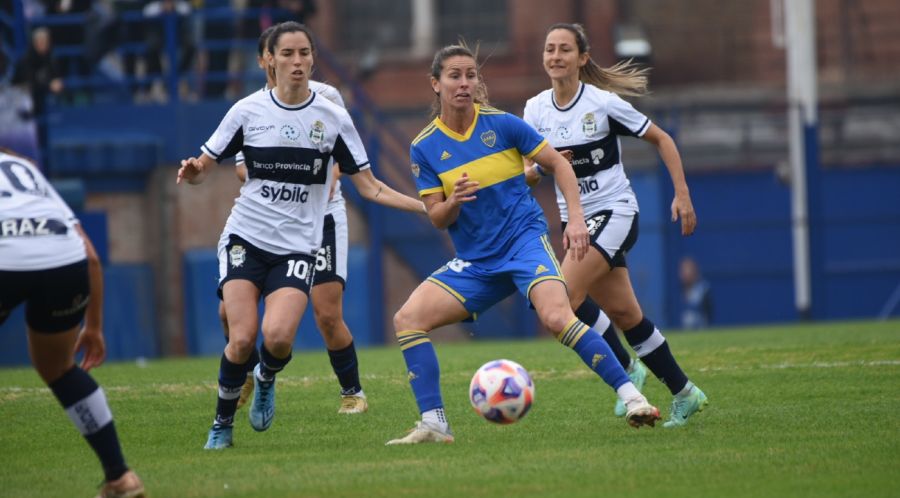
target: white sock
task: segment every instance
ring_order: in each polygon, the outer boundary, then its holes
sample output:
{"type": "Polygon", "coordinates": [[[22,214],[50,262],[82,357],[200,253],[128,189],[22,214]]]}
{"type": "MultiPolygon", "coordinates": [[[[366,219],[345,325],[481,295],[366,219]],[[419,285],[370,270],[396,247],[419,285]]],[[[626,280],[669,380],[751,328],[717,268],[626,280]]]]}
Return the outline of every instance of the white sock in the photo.
{"type": "Polygon", "coordinates": [[[683,397],[688,395],[691,391],[694,386],[691,381],[688,380],[683,389],[676,394],[676,396],[683,397]]]}
{"type": "Polygon", "coordinates": [[[597,320],[592,326],[593,329],[602,335],[609,327],[611,321],[609,317],[601,310],[597,320]]]}
{"type": "Polygon", "coordinates": [[[618,397],[624,402],[631,400],[638,397],[644,397],[637,389],[632,382],[627,382],[616,390],[618,397]]]}
{"type": "Polygon", "coordinates": [[[448,428],[448,423],[443,408],[437,408],[422,413],[422,421],[445,430],[448,428]]]}

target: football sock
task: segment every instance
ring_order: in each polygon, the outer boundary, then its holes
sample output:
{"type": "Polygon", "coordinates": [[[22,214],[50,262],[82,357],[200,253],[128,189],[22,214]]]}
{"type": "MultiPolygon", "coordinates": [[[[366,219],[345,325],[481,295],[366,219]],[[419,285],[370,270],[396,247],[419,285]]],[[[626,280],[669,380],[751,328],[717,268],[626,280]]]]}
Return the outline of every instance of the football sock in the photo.
{"type": "Polygon", "coordinates": [[[352,395],[362,391],[362,387],[360,383],[359,376],[358,362],[354,342],[352,342],[346,347],[337,351],[327,350],[333,370],[337,377],[341,386],[341,395],[352,395]]]}
{"type": "Polygon", "coordinates": [[[440,370],[438,360],[433,346],[426,332],[421,330],[407,330],[396,333],[408,370],[408,378],[414,394],[420,413],[444,407],[440,391],[440,370]]]}
{"type": "Polygon", "coordinates": [[[637,389],[632,382],[628,382],[616,389],[618,397],[624,402],[633,399],[637,397],[641,397],[642,395],[637,389]]]}
{"type": "Polygon", "coordinates": [[[103,467],[106,481],[112,481],[120,478],[128,469],[122,453],[112,416],[104,392],[91,376],[78,367],[74,366],[48,386],[62,406],[73,423],[96,453],[103,467]]]}
{"type": "Polygon", "coordinates": [[[223,352],[220,362],[220,366],[218,383],[219,385],[216,412],[214,423],[224,425],[233,425],[234,416],[242,387],[247,378],[247,373],[246,364],[240,364],[232,363],[223,352]]]}
{"type": "Polygon", "coordinates": [[[578,319],[587,324],[591,325],[591,328],[601,333],[603,338],[622,366],[626,368],[630,365],[631,361],[630,355],[623,345],[615,328],[609,318],[589,296],[584,301],[575,312],[578,319]]]}
{"type": "Polygon", "coordinates": [[[614,357],[613,353],[601,335],[582,322],[576,316],[558,336],[558,340],[563,344],[573,349],[590,369],[596,373],[610,386],[615,389],[630,381],[623,367],[614,357]]]}
{"type": "Polygon", "coordinates": [[[688,381],[683,389],[676,394],[676,396],[683,397],[688,395],[691,391],[694,386],[692,382],[688,381]]]}
{"type": "Polygon", "coordinates": [[[667,342],[662,334],[645,316],[638,325],[624,332],[625,337],[642,361],[659,380],[664,383],[673,395],[683,390],[689,380],[674,358],[667,342]]]}
{"type": "Polygon", "coordinates": [[[435,409],[429,410],[422,413],[422,421],[441,428],[441,429],[446,430],[449,426],[446,418],[445,413],[443,408],[437,408],[435,409]]]}
{"type": "Polygon", "coordinates": [[[283,358],[276,358],[269,352],[263,343],[260,347],[260,367],[258,377],[260,381],[267,382],[274,381],[275,375],[282,370],[290,361],[292,357],[292,353],[289,353],[287,357],[283,358]]]}

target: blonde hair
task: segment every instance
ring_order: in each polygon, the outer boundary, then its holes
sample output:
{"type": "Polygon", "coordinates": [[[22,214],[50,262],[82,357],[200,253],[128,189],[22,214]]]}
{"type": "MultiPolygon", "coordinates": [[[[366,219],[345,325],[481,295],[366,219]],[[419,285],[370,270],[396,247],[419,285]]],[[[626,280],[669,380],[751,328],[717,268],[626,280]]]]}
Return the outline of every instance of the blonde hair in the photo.
{"type": "MultiPolygon", "coordinates": [[[[586,83],[592,84],[602,89],[624,96],[642,96],[649,93],[647,75],[651,69],[635,64],[632,59],[621,61],[608,68],[601,67],[589,56],[587,63],[579,69],[579,79],[586,83]]],[[[586,34],[582,25],[575,23],[555,23],[547,30],[547,34],[555,30],[562,29],[570,32],[574,35],[579,54],[589,54],[590,48],[586,34]]]]}
{"type": "MultiPolygon", "coordinates": [[[[440,80],[440,76],[443,69],[443,65],[446,60],[451,57],[458,56],[471,57],[476,63],[476,69],[478,76],[478,83],[474,92],[474,102],[478,104],[489,105],[487,87],[482,77],[477,57],[478,50],[477,45],[474,52],[470,49],[464,40],[460,40],[457,44],[445,46],[436,52],[432,62],[430,76],[436,80],[440,80]]],[[[440,115],[441,111],[441,106],[440,95],[436,93],[436,98],[432,105],[431,116],[432,119],[440,115]]]]}

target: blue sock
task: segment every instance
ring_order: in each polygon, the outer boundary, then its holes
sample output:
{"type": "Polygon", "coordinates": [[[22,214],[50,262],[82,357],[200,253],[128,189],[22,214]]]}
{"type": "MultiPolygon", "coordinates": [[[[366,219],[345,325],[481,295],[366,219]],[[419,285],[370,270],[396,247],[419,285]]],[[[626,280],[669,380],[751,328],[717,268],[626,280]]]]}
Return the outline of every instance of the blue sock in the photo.
{"type": "Polygon", "coordinates": [[[596,331],[601,333],[603,338],[607,343],[623,367],[627,368],[631,364],[631,359],[630,355],[623,345],[616,330],[610,320],[604,316],[604,320],[600,322],[601,311],[598,305],[588,296],[575,312],[578,319],[592,327],[596,331]]]}
{"type": "Polygon", "coordinates": [[[438,360],[433,346],[425,331],[415,330],[408,331],[397,331],[397,336],[408,370],[408,376],[420,413],[444,407],[440,391],[440,370],[438,360]]]}
{"type": "Polygon", "coordinates": [[[346,347],[337,351],[328,350],[328,352],[331,364],[341,386],[341,395],[353,395],[363,390],[359,378],[359,374],[358,361],[354,343],[352,342],[346,347]]]}
{"type": "Polygon", "coordinates": [[[74,424],[98,456],[103,467],[106,481],[112,481],[121,477],[128,469],[123,456],[112,417],[104,392],[91,376],[78,367],[74,366],[48,386],[61,404],[74,424]]]}
{"type": "Polygon", "coordinates": [[[615,390],[630,381],[625,370],[616,358],[613,352],[600,334],[576,318],[575,317],[557,338],[561,343],[573,349],[590,369],[596,373],[610,386],[615,390]]]}

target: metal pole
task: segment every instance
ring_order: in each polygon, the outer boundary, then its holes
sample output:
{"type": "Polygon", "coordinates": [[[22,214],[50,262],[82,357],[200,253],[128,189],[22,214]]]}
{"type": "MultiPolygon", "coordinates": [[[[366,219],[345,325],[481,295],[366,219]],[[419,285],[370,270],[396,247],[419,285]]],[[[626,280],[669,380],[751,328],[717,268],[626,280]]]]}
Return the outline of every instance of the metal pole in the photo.
{"type": "Polygon", "coordinates": [[[801,318],[808,319],[816,317],[812,307],[824,304],[813,299],[815,294],[822,294],[820,282],[822,266],[819,256],[822,250],[821,245],[810,243],[818,237],[816,221],[819,217],[820,209],[818,192],[819,178],[817,132],[817,76],[815,42],[815,16],[813,0],[793,0],[784,2],[784,12],[787,71],[788,105],[789,155],[791,169],[791,209],[795,295],[795,304],[801,318]]]}

